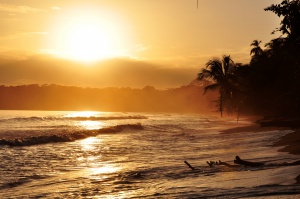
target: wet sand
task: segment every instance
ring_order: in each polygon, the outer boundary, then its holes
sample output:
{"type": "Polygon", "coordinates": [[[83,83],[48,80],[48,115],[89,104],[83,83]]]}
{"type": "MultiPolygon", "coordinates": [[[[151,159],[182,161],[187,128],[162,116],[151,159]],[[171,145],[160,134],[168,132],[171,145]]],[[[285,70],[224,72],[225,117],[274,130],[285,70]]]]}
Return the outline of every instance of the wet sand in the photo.
{"type": "Polygon", "coordinates": [[[279,150],[283,152],[288,152],[288,153],[296,155],[300,155],[300,129],[296,129],[295,132],[288,134],[284,136],[278,141],[273,144],[273,146],[277,147],[278,146],[286,146],[283,148],[279,150]]]}
{"type": "MultiPolygon", "coordinates": [[[[282,137],[271,146],[276,147],[282,146],[285,147],[279,150],[279,151],[283,152],[287,152],[294,155],[300,155],[300,130],[299,128],[297,129],[293,129],[294,132],[288,134],[282,137]]],[[[282,127],[261,127],[261,126],[257,124],[253,124],[253,125],[237,127],[229,129],[226,129],[222,131],[221,132],[225,134],[230,133],[231,133],[253,132],[252,133],[265,131],[280,130],[289,130],[292,128],[282,127]]],[[[295,179],[297,184],[300,184],[300,173],[295,179]]]]}
{"type": "MultiPolygon", "coordinates": [[[[286,146],[278,151],[287,152],[295,155],[300,155],[300,129],[296,129],[295,132],[288,134],[284,136],[278,141],[273,144],[273,146],[286,146]]],[[[295,179],[297,184],[300,184],[300,175],[298,175],[295,179]]]]}
{"type": "MultiPolygon", "coordinates": [[[[300,129],[293,129],[294,132],[286,135],[280,138],[281,139],[274,143],[273,144],[274,147],[284,146],[285,147],[279,150],[282,152],[287,152],[291,154],[298,155],[300,155],[300,129]]],[[[227,134],[249,132],[253,133],[267,131],[282,130],[282,131],[286,130],[290,130],[292,128],[282,127],[261,127],[261,126],[257,124],[253,124],[251,125],[238,127],[222,130],[221,133],[227,134]]]]}
{"type": "Polygon", "coordinates": [[[290,128],[282,127],[261,127],[260,125],[256,124],[252,124],[252,125],[236,127],[223,130],[221,130],[221,133],[227,134],[238,133],[250,132],[252,133],[268,131],[281,130],[290,130],[290,128]]]}

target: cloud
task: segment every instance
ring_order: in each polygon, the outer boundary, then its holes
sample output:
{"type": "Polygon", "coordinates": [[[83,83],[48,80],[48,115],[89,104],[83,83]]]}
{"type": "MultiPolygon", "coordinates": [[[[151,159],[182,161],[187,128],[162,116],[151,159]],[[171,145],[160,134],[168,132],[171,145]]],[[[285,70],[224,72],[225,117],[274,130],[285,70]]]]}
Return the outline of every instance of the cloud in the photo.
{"type": "Polygon", "coordinates": [[[28,34],[39,35],[47,35],[49,33],[47,32],[31,32],[28,34]]]}
{"type": "Polygon", "coordinates": [[[26,53],[23,51],[8,50],[4,48],[1,48],[0,46],[0,66],[2,62],[13,61],[25,60],[31,55],[30,53],[26,53]]]}
{"type": "Polygon", "coordinates": [[[136,44],[138,45],[135,45],[133,50],[137,52],[141,52],[149,50],[149,47],[147,47],[141,44],[136,44]]]}
{"type": "Polygon", "coordinates": [[[27,6],[21,6],[9,4],[6,4],[0,3],[0,11],[4,12],[19,13],[23,14],[32,13],[42,12],[45,10],[40,9],[27,6]]]}
{"type": "Polygon", "coordinates": [[[53,6],[51,9],[56,11],[61,10],[61,8],[57,6],[53,6]]]}

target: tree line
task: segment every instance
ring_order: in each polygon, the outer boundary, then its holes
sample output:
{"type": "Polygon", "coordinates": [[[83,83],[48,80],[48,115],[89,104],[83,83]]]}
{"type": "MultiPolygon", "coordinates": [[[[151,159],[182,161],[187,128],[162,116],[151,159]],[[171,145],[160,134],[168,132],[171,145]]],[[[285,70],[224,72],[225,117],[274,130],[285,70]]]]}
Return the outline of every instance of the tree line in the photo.
{"type": "Polygon", "coordinates": [[[198,81],[209,80],[211,83],[204,88],[204,93],[209,90],[217,90],[219,94],[216,102],[217,110],[223,115],[225,111],[229,114],[236,113],[238,114],[243,113],[250,114],[291,116],[296,117],[300,116],[300,0],[284,0],[279,4],[273,4],[264,10],[272,12],[282,19],[279,27],[273,33],[278,32],[282,33],[279,37],[267,42],[263,49],[260,40],[254,40],[251,44],[252,48],[250,52],[251,60],[249,64],[235,63],[229,55],[225,55],[220,59],[215,58],[208,61],[205,68],[198,74],[198,81]]]}
{"type": "Polygon", "coordinates": [[[209,107],[210,101],[215,98],[214,94],[206,96],[201,95],[203,87],[195,85],[190,85],[164,90],[158,90],[151,86],[147,86],[141,89],[125,88],[86,88],[71,86],[65,86],[53,84],[49,85],[42,85],[33,84],[29,85],[7,86],[0,86],[0,109],[5,110],[87,110],[110,111],[141,112],[169,112],[192,113],[208,113],[212,114],[212,107],[209,107]]]}

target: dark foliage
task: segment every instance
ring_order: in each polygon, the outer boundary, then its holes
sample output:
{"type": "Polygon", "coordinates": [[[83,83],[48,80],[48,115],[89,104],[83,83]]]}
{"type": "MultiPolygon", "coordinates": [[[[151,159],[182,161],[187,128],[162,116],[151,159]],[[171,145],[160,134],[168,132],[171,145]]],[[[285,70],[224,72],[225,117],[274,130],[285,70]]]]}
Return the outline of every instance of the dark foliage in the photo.
{"type": "MultiPolygon", "coordinates": [[[[205,88],[206,91],[219,85],[220,93],[219,104],[226,100],[237,106],[234,110],[238,110],[247,113],[267,115],[275,115],[300,116],[300,0],[283,0],[280,4],[268,6],[265,10],[273,12],[282,18],[280,27],[274,31],[279,31],[283,34],[278,38],[274,39],[267,43],[264,50],[260,46],[261,41],[255,39],[250,46],[254,46],[249,54],[253,56],[249,65],[235,65],[235,71],[225,78],[233,86],[230,90],[231,95],[222,95],[224,88],[229,86],[218,78],[217,72],[210,66],[212,62],[210,60],[207,65],[208,68],[203,70],[200,74],[199,79],[212,78],[214,83],[205,88]]],[[[232,110],[232,106],[228,102],[222,104],[221,114],[223,109],[232,110]]]]}

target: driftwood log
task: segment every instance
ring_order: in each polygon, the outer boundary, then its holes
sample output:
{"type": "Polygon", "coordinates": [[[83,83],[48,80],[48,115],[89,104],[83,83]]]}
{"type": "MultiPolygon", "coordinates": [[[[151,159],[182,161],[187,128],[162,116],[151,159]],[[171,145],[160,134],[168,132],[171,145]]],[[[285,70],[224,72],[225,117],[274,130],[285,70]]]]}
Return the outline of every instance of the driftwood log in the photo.
{"type": "Polygon", "coordinates": [[[238,164],[251,167],[259,167],[264,166],[264,163],[258,162],[252,162],[244,160],[243,160],[238,156],[236,156],[236,159],[234,161],[235,164],[238,164]]]}
{"type": "MultiPolygon", "coordinates": [[[[235,168],[240,166],[255,167],[272,166],[289,166],[300,165],[300,160],[294,162],[286,163],[287,162],[282,163],[270,164],[265,164],[261,162],[254,162],[243,160],[238,156],[235,157],[234,163],[238,165],[232,165],[225,162],[220,161],[222,160],[216,161],[207,161],[207,165],[208,163],[209,167],[213,167],[216,165],[223,165],[227,167],[235,168]]],[[[192,170],[196,170],[195,168],[186,161],[183,162],[192,170]]]]}

